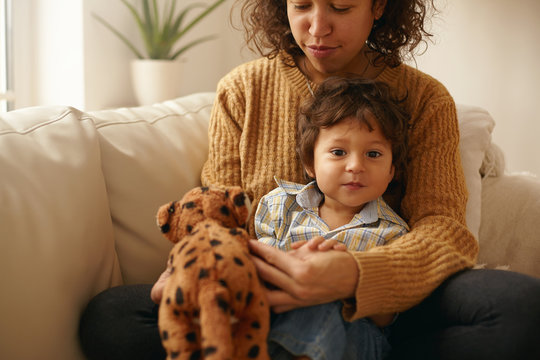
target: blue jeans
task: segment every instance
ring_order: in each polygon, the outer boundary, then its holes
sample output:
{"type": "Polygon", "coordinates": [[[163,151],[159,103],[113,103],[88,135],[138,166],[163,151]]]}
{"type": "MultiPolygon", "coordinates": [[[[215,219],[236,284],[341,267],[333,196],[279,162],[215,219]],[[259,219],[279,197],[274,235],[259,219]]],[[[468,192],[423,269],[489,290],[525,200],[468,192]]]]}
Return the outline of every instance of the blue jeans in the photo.
{"type": "Polygon", "coordinates": [[[271,329],[268,338],[269,354],[272,360],[289,360],[298,355],[305,355],[314,360],[354,360],[358,359],[367,360],[383,359],[389,354],[390,346],[384,333],[368,319],[360,319],[353,322],[346,322],[341,315],[342,302],[338,301],[331,303],[297,309],[281,314],[272,314],[271,329]]]}

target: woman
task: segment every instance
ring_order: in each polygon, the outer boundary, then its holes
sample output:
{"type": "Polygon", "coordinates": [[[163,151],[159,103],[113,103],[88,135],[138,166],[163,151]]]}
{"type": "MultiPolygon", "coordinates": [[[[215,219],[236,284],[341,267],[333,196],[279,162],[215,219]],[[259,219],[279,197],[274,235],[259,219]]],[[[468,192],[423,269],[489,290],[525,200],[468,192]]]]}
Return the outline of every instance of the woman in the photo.
{"type": "MultiPolygon", "coordinates": [[[[301,165],[295,153],[295,118],[300,104],[322,80],[330,76],[356,76],[386,82],[398,97],[406,97],[404,108],[410,115],[408,173],[386,191],[385,199],[409,224],[411,231],[390,245],[364,252],[316,251],[308,244],[286,254],[253,240],[251,247],[260,276],[282,290],[268,291],[268,300],[275,312],[345,299],[343,317],[351,320],[376,314],[402,312],[391,327],[394,358],[401,359],[506,359],[533,358],[540,355],[540,347],[533,337],[540,332],[540,280],[511,272],[468,270],[475,262],[478,251],[477,242],[465,226],[466,189],[458,151],[459,135],[454,101],[444,87],[434,79],[401,63],[428,34],[424,28],[424,20],[433,3],[429,0],[244,0],[242,12],[248,42],[261,52],[263,58],[240,66],[220,81],[210,124],[210,154],[202,175],[203,184],[241,185],[255,203],[274,186],[273,176],[296,182],[303,182],[301,165]]],[[[105,292],[90,304],[81,323],[82,344],[88,356],[101,359],[131,356],[143,358],[162,357],[154,307],[148,299],[148,287],[124,287],[105,292]],[[113,336],[107,345],[105,329],[113,336]]],[[[166,270],[152,290],[152,299],[159,302],[166,270]]]]}

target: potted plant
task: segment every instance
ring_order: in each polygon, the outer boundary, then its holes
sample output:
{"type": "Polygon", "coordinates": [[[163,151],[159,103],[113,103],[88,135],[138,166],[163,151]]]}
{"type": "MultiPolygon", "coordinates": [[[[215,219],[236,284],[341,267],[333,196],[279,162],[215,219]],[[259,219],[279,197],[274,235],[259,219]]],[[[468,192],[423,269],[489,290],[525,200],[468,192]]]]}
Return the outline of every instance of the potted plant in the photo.
{"type": "Polygon", "coordinates": [[[140,0],[141,6],[140,10],[127,0],[121,0],[130,12],[136,23],[144,45],[144,52],[138,50],[136,46],[125,36],[102,17],[96,14],[92,14],[97,20],[117,36],[134,54],[136,58],[131,65],[132,79],[135,93],[141,105],[157,102],[176,97],[178,93],[180,65],[177,59],[189,49],[201,43],[216,38],[212,36],[201,37],[184,44],[179,44],[186,34],[198,23],[226,0],[215,0],[209,5],[198,3],[192,3],[181,9],[177,9],[177,0],[160,0],[161,7],[158,7],[158,0],[140,0]],[[201,11],[189,21],[187,21],[188,14],[197,9],[201,11]]]}

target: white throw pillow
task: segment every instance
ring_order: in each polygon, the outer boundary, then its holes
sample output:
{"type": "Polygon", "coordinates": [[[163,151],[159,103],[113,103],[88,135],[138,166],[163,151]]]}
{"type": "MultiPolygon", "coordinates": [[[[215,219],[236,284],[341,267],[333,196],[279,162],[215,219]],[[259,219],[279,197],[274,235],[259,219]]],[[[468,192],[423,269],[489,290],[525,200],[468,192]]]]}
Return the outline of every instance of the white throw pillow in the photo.
{"type": "Polygon", "coordinates": [[[163,237],[156,225],[155,216],[159,206],[167,202],[180,199],[186,191],[200,184],[200,173],[208,152],[208,140],[207,129],[215,93],[199,93],[158,104],[147,106],[92,112],[100,138],[103,168],[114,226],[117,251],[125,284],[142,283],[153,283],[166,266],[166,260],[172,244],[163,237]]]}
{"type": "Polygon", "coordinates": [[[60,359],[64,360],[83,359],[77,340],[79,317],[90,298],[102,290],[121,283],[120,272],[114,250],[113,232],[104,180],[102,175],[98,140],[92,121],[75,109],[63,107],[36,107],[0,114],[0,233],[0,280],[2,294],[0,298],[0,359],[60,359]]]}
{"type": "Polygon", "coordinates": [[[467,226],[478,240],[479,234],[481,215],[482,180],[480,170],[487,150],[491,142],[491,136],[495,123],[493,119],[487,111],[479,107],[457,104],[457,115],[459,124],[460,136],[460,153],[465,176],[466,183],[469,194],[466,211],[467,226]]]}

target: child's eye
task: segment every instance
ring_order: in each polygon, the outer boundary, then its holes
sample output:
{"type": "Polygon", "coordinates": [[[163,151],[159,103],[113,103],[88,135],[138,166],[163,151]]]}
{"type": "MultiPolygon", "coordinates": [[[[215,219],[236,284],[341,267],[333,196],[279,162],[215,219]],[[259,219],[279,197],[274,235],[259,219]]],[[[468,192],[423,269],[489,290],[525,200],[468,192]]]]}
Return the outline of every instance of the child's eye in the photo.
{"type": "Polygon", "coordinates": [[[367,157],[370,158],[377,158],[381,156],[382,154],[380,152],[376,151],[368,151],[366,154],[367,157]]]}
{"type": "Polygon", "coordinates": [[[335,150],[331,150],[331,153],[335,156],[343,156],[345,155],[345,151],[340,149],[333,149],[335,150]]]}

